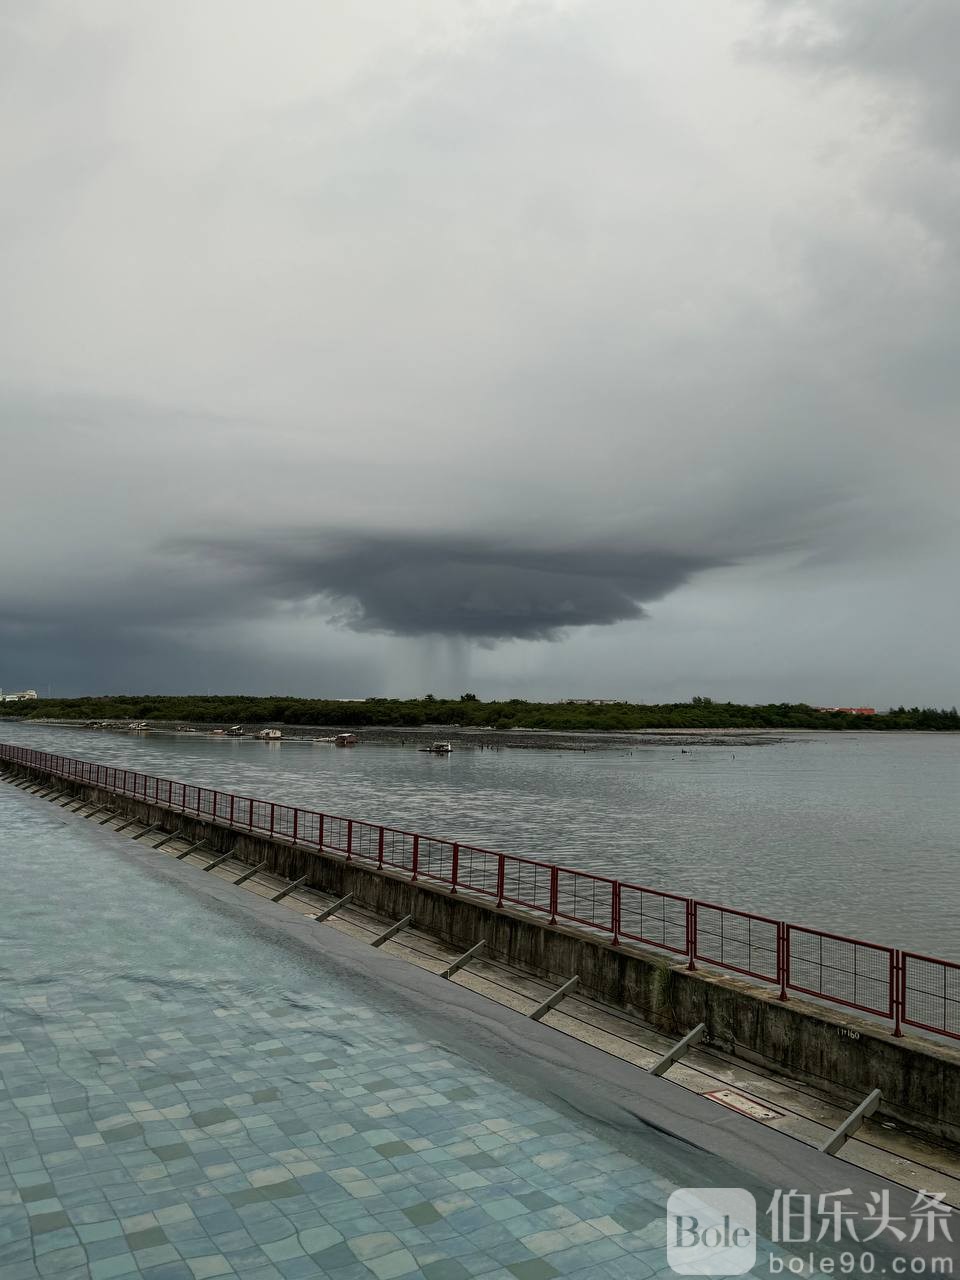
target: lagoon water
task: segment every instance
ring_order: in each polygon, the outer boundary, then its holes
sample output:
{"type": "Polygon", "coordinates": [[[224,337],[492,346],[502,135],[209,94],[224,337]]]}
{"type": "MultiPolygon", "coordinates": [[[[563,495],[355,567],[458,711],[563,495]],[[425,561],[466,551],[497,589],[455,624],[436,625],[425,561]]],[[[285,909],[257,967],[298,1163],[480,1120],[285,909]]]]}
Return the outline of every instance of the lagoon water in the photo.
{"type": "Polygon", "coordinates": [[[944,734],[794,733],[771,745],[693,746],[687,754],[669,743],[623,751],[461,750],[440,759],[406,747],[368,744],[346,751],[291,740],[274,744],[193,736],[119,735],[66,728],[4,724],[1,739],[336,814],[381,822],[526,855],[890,945],[960,961],[960,737],[944,734]]]}

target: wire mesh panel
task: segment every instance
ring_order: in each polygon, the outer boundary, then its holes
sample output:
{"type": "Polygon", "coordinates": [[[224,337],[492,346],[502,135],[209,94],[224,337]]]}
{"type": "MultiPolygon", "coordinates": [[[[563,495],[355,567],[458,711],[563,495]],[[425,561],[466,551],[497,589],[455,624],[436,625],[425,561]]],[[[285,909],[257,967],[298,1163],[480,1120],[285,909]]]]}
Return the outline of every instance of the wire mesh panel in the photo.
{"type": "Polygon", "coordinates": [[[907,1024],[960,1039],[960,965],[906,952],[902,954],[902,1021],[907,1024]]]}
{"type": "Polygon", "coordinates": [[[689,900],[683,897],[628,884],[620,884],[620,936],[685,955],[688,953],[687,915],[689,900]]]}
{"type": "Polygon", "coordinates": [[[314,811],[299,809],[298,814],[297,832],[299,841],[316,845],[321,844],[321,833],[322,815],[314,811]]]}
{"type": "Polygon", "coordinates": [[[564,868],[559,868],[557,874],[557,897],[556,912],[557,916],[609,932],[613,932],[614,881],[564,868]]]}
{"type": "Polygon", "coordinates": [[[296,821],[296,807],[278,804],[275,808],[274,815],[274,833],[281,836],[292,839],[298,832],[298,825],[296,821]]]}
{"type": "Polygon", "coordinates": [[[418,860],[418,874],[452,884],[454,844],[449,841],[421,836],[419,841],[418,860]]]}
{"type": "Polygon", "coordinates": [[[250,829],[265,832],[270,831],[271,811],[272,805],[267,801],[251,800],[246,803],[249,806],[247,824],[250,829]]]}
{"type": "Polygon", "coordinates": [[[473,891],[496,897],[498,893],[499,866],[502,855],[483,849],[461,844],[459,848],[457,884],[473,891]]]}
{"type": "Polygon", "coordinates": [[[521,906],[549,913],[551,909],[550,896],[550,885],[552,868],[549,864],[513,856],[504,856],[504,876],[503,899],[521,906]]]}
{"type": "Polygon", "coordinates": [[[413,870],[414,834],[390,828],[384,828],[384,843],[383,860],[384,864],[408,870],[413,870]]]}
{"type": "Polygon", "coordinates": [[[375,824],[354,820],[352,826],[351,855],[369,860],[377,861],[379,855],[380,827],[375,824]]]}
{"type": "Polygon", "coordinates": [[[217,792],[214,817],[221,821],[230,821],[234,797],[228,793],[217,792]]]}
{"type": "Polygon", "coordinates": [[[779,925],[775,920],[706,903],[694,902],[695,921],[694,932],[696,959],[770,982],[779,981],[779,925]]]}
{"type": "Polygon", "coordinates": [[[172,806],[181,809],[185,808],[185,796],[186,788],[184,784],[177,782],[173,782],[171,788],[171,793],[170,802],[172,806]]]}
{"type": "Polygon", "coordinates": [[[340,851],[347,852],[348,831],[348,819],[334,816],[327,816],[325,820],[323,838],[323,843],[325,847],[340,851]]]}
{"type": "Polygon", "coordinates": [[[893,949],[788,924],[786,928],[786,963],[788,988],[885,1017],[892,1017],[894,1012],[894,954],[893,949]]]}
{"type": "Polygon", "coordinates": [[[215,816],[217,793],[211,789],[207,788],[200,788],[199,792],[198,811],[199,815],[210,818],[215,816]]]}

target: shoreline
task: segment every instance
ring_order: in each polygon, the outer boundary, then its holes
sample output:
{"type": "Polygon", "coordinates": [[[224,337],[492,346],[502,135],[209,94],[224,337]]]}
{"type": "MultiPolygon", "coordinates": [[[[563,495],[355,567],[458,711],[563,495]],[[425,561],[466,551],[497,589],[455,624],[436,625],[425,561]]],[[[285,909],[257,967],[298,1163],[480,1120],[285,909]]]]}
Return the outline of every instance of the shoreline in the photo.
{"type": "MultiPolygon", "coordinates": [[[[410,742],[418,746],[440,735],[460,749],[487,750],[545,749],[578,752],[633,749],[650,746],[700,747],[761,746],[782,744],[787,733],[812,732],[808,730],[779,730],[772,732],[746,728],[716,729],[589,730],[575,731],[516,728],[505,730],[464,727],[448,723],[422,726],[366,726],[356,729],[359,744],[403,746],[410,742]]],[[[256,733],[265,728],[281,729],[283,743],[312,746],[314,735],[330,735],[344,730],[341,724],[291,725],[283,723],[244,725],[245,733],[241,738],[213,732],[231,726],[187,721],[147,721],[145,730],[132,730],[126,721],[93,725],[76,720],[16,720],[18,724],[77,729],[92,733],[109,733],[121,735],[154,735],[168,738],[260,743],[256,733]]]]}

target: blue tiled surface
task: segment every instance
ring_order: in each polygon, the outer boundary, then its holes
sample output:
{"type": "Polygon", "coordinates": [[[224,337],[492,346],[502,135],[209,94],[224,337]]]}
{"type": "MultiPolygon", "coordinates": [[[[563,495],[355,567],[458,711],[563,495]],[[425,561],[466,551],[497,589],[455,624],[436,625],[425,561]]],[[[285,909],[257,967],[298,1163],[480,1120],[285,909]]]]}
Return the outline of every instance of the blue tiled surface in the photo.
{"type": "Polygon", "coordinates": [[[149,874],[147,850],[135,861],[75,819],[59,820],[0,785],[6,901],[0,1042],[0,1252],[3,1280],[143,1277],[147,1280],[205,1280],[226,1275],[268,1280],[329,1276],[337,1280],[382,1280],[421,1275],[433,1280],[547,1280],[556,1276],[630,1278],[667,1275],[662,1208],[671,1188],[665,1179],[544,1103],[505,1086],[469,1063],[423,1040],[399,1017],[376,1009],[309,959],[149,874]]]}

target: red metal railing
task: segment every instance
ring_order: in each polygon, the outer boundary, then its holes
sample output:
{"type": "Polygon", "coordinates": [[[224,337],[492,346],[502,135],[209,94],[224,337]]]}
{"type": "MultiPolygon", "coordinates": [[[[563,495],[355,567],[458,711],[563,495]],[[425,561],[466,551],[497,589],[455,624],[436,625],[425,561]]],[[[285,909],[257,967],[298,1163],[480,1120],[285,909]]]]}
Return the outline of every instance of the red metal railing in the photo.
{"type": "Polygon", "coordinates": [[[695,900],[691,905],[693,936],[692,954],[694,959],[771,983],[780,983],[782,957],[781,924],[774,919],[695,900]]]}
{"type": "Polygon", "coordinates": [[[894,1018],[896,1001],[896,952],[891,948],[796,926],[787,925],[787,967],[786,984],[788,988],[886,1018],[894,1018]]]}
{"type": "Polygon", "coordinates": [[[784,1001],[792,990],[894,1022],[895,1036],[903,1024],[960,1040],[960,965],[770,918],[521,856],[507,854],[390,827],[251,798],[22,747],[0,744],[0,759],[143,800],[148,803],[305,846],[330,851],[450,886],[451,894],[464,890],[545,915],[551,923],[567,920],[609,936],[615,947],[625,940],[686,957],[690,969],[701,963],[777,986],[784,1001]]]}
{"type": "Polygon", "coordinates": [[[928,957],[909,952],[900,952],[898,960],[900,1022],[940,1034],[960,1039],[960,964],[928,957]]]}

